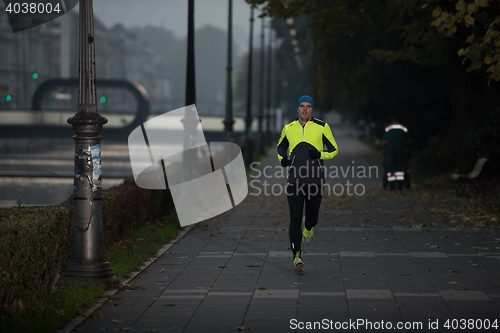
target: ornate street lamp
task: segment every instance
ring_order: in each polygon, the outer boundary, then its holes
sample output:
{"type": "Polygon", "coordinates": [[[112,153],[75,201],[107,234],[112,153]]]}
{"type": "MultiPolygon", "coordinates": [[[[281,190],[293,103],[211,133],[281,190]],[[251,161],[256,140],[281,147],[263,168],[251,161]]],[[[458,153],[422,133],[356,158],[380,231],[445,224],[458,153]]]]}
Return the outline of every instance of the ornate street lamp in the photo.
{"type": "Polygon", "coordinates": [[[78,112],[66,121],[73,126],[76,135],[72,137],[75,141],[74,182],[73,204],[77,207],[74,233],[74,241],[71,262],[66,265],[63,274],[63,281],[67,282],[78,281],[93,281],[100,282],[113,286],[118,285],[118,279],[114,277],[109,263],[104,261],[103,212],[100,146],[102,126],[107,123],[107,119],[97,114],[96,76],[95,67],[95,46],[93,14],[93,0],[80,0],[79,9],[79,73],[78,112]]]}

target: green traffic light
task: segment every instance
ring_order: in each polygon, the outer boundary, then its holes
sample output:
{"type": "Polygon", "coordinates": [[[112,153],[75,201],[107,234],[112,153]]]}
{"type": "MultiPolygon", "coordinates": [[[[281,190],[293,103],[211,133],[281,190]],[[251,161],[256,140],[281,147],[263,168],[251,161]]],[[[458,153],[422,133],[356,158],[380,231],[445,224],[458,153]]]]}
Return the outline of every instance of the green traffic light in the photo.
{"type": "Polygon", "coordinates": [[[106,97],[104,96],[103,95],[100,99],[101,103],[105,103],[106,101],[106,97]]]}
{"type": "Polygon", "coordinates": [[[12,96],[11,95],[7,95],[6,98],[7,102],[8,101],[12,100],[12,96]]]}
{"type": "Polygon", "coordinates": [[[33,75],[33,79],[37,79],[38,78],[38,74],[35,72],[33,75]]]}

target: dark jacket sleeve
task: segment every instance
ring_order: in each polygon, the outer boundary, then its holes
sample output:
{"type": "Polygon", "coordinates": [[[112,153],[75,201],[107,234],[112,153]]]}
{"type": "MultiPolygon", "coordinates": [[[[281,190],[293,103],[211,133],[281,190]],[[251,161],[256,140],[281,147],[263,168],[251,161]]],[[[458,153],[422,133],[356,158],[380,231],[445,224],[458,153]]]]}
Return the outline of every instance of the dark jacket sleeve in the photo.
{"type": "Polygon", "coordinates": [[[286,133],[285,128],[283,128],[277,147],[278,160],[281,162],[283,158],[288,159],[287,152],[289,145],[288,139],[286,137],[286,133]]]}

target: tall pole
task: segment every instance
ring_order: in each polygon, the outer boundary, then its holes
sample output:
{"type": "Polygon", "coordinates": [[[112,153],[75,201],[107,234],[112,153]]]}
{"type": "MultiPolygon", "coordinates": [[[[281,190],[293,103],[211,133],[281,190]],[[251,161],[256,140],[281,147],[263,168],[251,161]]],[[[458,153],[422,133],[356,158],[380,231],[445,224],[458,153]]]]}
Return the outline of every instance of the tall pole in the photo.
{"type": "MultiPolygon", "coordinates": [[[[195,56],[194,43],[195,32],[194,34],[194,0],[188,0],[188,32],[187,55],[186,83],[185,100],[185,105],[186,107],[182,121],[184,129],[183,132],[183,145],[184,147],[182,159],[183,165],[183,179],[186,181],[192,180],[195,171],[196,157],[196,151],[192,150],[195,145],[197,138],[197,134],[196,129],[199,123],[195,106],[196,100],[195,56]]],[[[189,197],[189,193],[183,192],[181,201],[185,202],[196,199],[193,197],[189,197]]]]}
{"type": "Polygon", "coordinates": [[[227,58],[227,62],[226,93],[226,110],[225,119],[223,122],[225,126],[225,138],[226,142],[233,142],[233,126],[234,122],[233,118],[232,101],[232,0],[228,0],[228,35],[227,58]]]}
{"type": "Polygon", "coordinates": [[[186,86],[185,105],[188,106],[196,103],[196,96],[195,73],[195,66],[194,43],[194,0],[188,0],[188,31],[187,54],[187,63],[186,82],[186,86]]]}
{"type": "Polygon", "coordinates": [[[265,29],[265,19],[263,16],[261,23],[261,36],[260,59],[260,98],[259,105],[258,126],[259,136],[258,140],[259,144],[259,148],[258,150],[259,154],[264,154],[264,141],[263,120],[264,98],[264,71],[265,59],[264,61],[265,35],[264,33],[265,29]]]}
{"type": "Polygon", "coordinates": [[[251,137],[252,115],[252,72],[253,50],[253,33],[254,11],[254,6],[251,7],[250,28],[249,53],[248,66],[247,98],[246,123],[246,130],[245,139],[246,137],[245,148],[246,153],[245,156],[245,164],[250,165],[253,159],[253,150],[251,137]]]}
{"type": "Polygon", "coordinates": [[[266,117],[266,144],[270,144],[271,136],[271,106],[272,84],[272,40],[273,34],[271,20],[269,23],[269,39],[268,46],[267,63],[268,61],[267,72],[268,75],[267,80],[267,88],[268,92],[267,96],[266,117]]]}
{"type": "Polygon", "coordinates": [[[76,207],[75,228],[73,232],[75,241],[73,247],[71,262],[66,265],[63,274],[63,280],[67,282],[95,280],[110,285],[117,285],[119,280],[114,277],[109,263],[104,261],[103,212],[101,177],[100,142],[102,138],[100,134],[103,125],[107,123],[107,119],[97,114],[96,76],[95,68],[95,46],[93,14],[93,0],[80,0],[79,9],[79,77],[78,100],[78,112],[66,121],[73,126],[76,135],[72,137],[75,141],[74,184],[73,203],[76,207]]]}

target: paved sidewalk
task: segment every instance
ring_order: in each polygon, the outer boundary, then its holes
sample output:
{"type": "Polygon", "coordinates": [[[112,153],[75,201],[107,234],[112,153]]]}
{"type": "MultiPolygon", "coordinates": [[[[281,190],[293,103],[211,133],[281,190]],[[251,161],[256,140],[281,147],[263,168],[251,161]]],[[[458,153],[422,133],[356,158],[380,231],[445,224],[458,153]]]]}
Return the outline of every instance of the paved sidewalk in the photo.
{"type": "MultiPolygon", "coordinates": [[[[440,204],[417,200],[418,190],[407,192],[387,192],[382,189],[380,179],[353,177],[346,174],[346,178],[328,180],[331,184],[342,183],[349,179],[355,184],[363,184],[365,195],[328,195],[323,198],[318,227],[314,229],[313,241],[305,247],[305,273],[299,275],[293,271],[288,238],[288,207],[285,195],[254,195],[257,191],[254,187],[244,202],[231,211],[196,226],[150,266],[129,283],[133,287],[119,291],[111,300],[95,311],[104,317],[87,319],[72,332],[124,331],[133,332],[234,332],[250,329],[254,332],[299,332],[306,329],[359,332],[386,328],[383,332],[443,332],[446,321],[460,329],[460,319],[475,319],[463,332],[473,331],[472,326],[489,323],[478,319],[500,320],[500,232],[496,230],[457,229],[449,226],[450,216],[440,214],[440,204]],[[396,324],[414,325],[413,329],[397,329],[396,324]]],[[[380,162],[380,158],[349,137],[338,136],[340,155],[328,166],[373,165],[380,162]]],[[[278,166],[272,150],[261,166],[278,166]]],[[[284,184],[284,179],[268,179],[271,184],[284,184]]],[[[273,174],[278,168],[269,169],[273,174]]]]}

